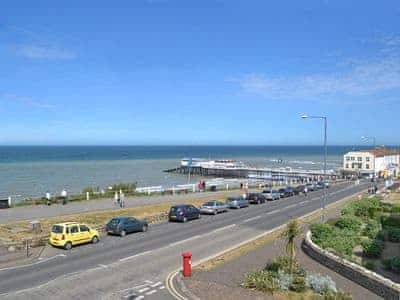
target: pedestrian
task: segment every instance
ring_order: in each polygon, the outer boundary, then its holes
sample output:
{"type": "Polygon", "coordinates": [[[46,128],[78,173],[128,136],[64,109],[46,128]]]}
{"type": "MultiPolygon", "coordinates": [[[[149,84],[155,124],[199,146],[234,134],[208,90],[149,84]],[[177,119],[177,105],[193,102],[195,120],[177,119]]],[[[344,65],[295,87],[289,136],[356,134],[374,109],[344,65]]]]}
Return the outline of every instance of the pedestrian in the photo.
{"type": "Polygon", "coordinates": [[[114,197],[114,206],[118,206],[119,202],[119,199],[118,192],[115,192],[114,197]]]}
{"type": "Polygon", "coordinates": [[[120,192],[120,208],[124,208],[125,204],[125,197],[123,192],[120,192]]]}
{"type": "Polygon", "coordinates": [[[206,189],[206,183],[207,182],[203,181],[203,190],[205,193],[206,189]]]}
{"type": "Polygon", "coordinates": [[[308,190],[307,186],[305,186],[304,190],[304,194],[306,198],[307,196],[308,190]]]}
{"type": "Polygon", "coordinates": [[[49,207],[51,204],[51,196],[49,192],[46,192],[45,196],[46,200],[46,203],[49,207]]]}
{"type": "Polygon", "coordinates": [[[67,192],[64,188],[61,193],[62,201],[62,205],[66,205],[67,203],[67,192]]]}

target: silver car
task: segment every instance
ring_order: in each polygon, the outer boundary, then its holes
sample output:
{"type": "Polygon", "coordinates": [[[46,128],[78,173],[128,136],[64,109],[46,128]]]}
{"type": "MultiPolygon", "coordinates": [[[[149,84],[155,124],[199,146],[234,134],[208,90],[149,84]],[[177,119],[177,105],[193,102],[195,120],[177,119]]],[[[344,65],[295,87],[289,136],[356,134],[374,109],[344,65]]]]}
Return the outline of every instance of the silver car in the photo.
{"type": "Polygon", "coordinates": [[[200,208],[200,212],[203,214],[213,214],[215,215],[221,212],[227,212],[228,210],[228,205],[220,201],[211,201],[204,203],[200,208]]]}
{"type": "Polygon", "coordinates": [[[275,190],[268,189],[263,191],[263,195],[265,196],[267,200],[276,200],[280,199],[280,195],[279,191],[275,190]]]}

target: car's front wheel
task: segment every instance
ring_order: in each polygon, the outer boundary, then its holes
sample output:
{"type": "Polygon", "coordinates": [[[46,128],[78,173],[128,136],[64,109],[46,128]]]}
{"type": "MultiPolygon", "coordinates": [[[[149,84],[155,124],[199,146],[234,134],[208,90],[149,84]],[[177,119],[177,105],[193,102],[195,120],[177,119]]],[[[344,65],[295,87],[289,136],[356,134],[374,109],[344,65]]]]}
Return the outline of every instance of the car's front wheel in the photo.
{"type": "Polygon", "coordinates": [[[123,229],[120,233],[121,238],[122,237],[126,236],[126,231],[124,230],[123,229]]]}
{"type": "Polygon", "coordinates": [[[187,221],[187,217],[184,217],[183,219],[183,223],[186,223],[187,221]]]}
{"type": "Polygon", "coordinates": [[[99,238],[96,236],[95,235],[92,239],[92,243],[95,244],[99,242],[99,238]]]}
{"type": "Polygon", "coordinates": [[[142,228],[142,232],[146,232],[148,229],[148,225],[143,225],[142,228]]]}

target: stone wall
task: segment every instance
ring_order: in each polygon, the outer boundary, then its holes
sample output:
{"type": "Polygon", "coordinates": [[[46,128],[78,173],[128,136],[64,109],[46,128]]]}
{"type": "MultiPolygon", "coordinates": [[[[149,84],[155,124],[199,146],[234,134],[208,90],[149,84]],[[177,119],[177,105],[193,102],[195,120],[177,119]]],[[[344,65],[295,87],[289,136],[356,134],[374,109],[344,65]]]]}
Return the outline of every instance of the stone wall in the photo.
{"type": "Polygon", "coordinates": [[[310,231],[308,231],[302,245],[303,250],[311,257],[320,263],[349,279],[366,288],[385,299],[394,300],[400,300],[400,285],[376,273],[366,269],[361,266],[341,258],[324,249],[320,248],[319,246],[312,242],[311,237],[312,236],[310,231]]]}

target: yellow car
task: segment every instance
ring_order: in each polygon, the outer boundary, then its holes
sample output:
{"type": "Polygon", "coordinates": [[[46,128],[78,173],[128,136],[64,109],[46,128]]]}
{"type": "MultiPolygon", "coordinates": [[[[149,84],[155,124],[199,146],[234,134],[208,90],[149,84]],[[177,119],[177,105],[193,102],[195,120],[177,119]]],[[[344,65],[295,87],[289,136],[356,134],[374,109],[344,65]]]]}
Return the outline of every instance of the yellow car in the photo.
{"type": "Polygon", "coordinates": [[[99,233],[95,230],[84,224],[80,224],[75,222],[69,222],[65,223],[53,224],[49,239],[49,243],[54,246],[58,247],[62,247],[67,250],[70,250],[73,246],[85,243],[97,243],[99,240],[99,233]]]}

